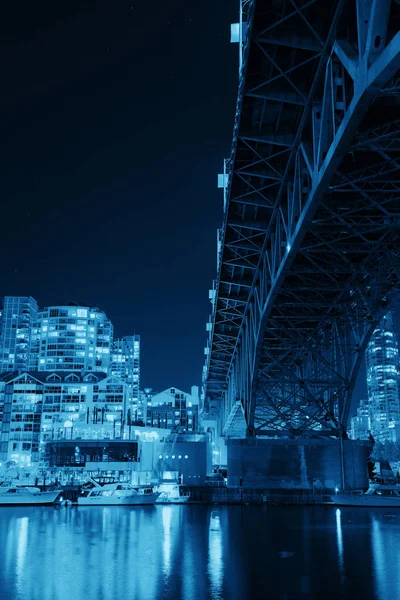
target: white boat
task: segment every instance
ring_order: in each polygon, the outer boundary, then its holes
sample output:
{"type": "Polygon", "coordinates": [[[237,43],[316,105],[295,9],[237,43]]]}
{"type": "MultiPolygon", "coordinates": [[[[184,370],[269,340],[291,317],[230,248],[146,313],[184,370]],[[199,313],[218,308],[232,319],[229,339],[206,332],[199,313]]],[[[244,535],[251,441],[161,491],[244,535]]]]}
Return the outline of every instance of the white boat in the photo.
{"type": "Polygon", "coordinates": [[[0,505],[44,505],[53,504],[59,495],[61,490],[51,491],[47,491],[41,492],[39,488],[35,487],[27,487],[12,485],[4,485],[0,485],[0,505]]]}
{"type": "Polygon", "coordinates": [[[368,490],[364,493],[338,493],[331,496],[332,500],[334,504],[343,506],[386,507],[400,507],[400,487],[387,485],[371,484],[368,490]]]}
{"type": "Polygon", "coordinates": [[[161,494],[157,500],[157,504],[160,503],[168,504],[172,503],[177,504],[183,504],[188,502],[190,497],[190,492],[186,485],[179,483],[175,481],[162,481],[157,488],[157,491],[161,494]]]}
{"type": "Polygon", "coordinates": [[[126,483],[118,483],[118,482],[102,485],[99,484],[93,480],[89,482],[94,486],[90,489],[83,489],[80,497],[78,497],[78,505],[94,506],[109,505],[150,505],[154,504],[159,496],[159,492],[155,492],[151,486],[144,486],[136,487],[126,483]]]}

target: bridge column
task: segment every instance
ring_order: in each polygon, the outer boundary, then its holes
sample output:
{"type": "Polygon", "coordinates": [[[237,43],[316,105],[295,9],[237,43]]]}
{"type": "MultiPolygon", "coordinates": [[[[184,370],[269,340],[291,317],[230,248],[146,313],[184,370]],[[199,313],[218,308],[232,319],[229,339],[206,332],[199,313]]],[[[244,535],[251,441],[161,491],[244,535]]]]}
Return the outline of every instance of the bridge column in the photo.
{"type": "Polygon", "coordinates": [[[290,440],[246,438],[248,439],[227,439],[228,473],[228,486],[267,489],[289,488],[310,489],[314,487],[333,492],[337,489],[368,489],[369,483],[367,461],[370,450],[370,443],[362,441],[343,440],[343,462],[341,452],[341,442],[337,439],[314,439],[290,440]]]}

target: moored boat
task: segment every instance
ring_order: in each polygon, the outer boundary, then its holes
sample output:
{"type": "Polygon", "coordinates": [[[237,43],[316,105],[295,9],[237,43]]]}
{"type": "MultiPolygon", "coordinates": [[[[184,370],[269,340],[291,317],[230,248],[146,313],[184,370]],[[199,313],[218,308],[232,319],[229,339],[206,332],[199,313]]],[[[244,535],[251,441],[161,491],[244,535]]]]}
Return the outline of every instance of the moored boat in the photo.
{"type": "Polygon", "coordinates": [[[371,484],[368,490],[364,493],[338,493],[331,496],[333,503],[340,506],[375,507],[400,507],[400,487],[398,486],[381,485],[377,484],[371,484]]]}
{"type": "Polygon", "coordinates": [[[154,504],[159,496],[159,492],[155,492],[151,486],[135,486],[125,483],[118,483],[118,482],[101,485],[91,479],[92,488],[82,490],[82,494],[78,498],[78,505],[92,506],[113,505],[150,505],[154,504]]]}
{"type": "Polygon", "coordinates": [[[168,504],[174,503],[175,504],[183,504],[188,502],[190,497],[190,492],[187,486],[179,483],[175,481],[164,481],[157,487],[157,491],[161,494],[157,500],[157,504],[161,503],[168,504]]]}
{"type": "Polygon", "coordinates": [[[13,485],[4,485],[0,485],[0,506],[21,505],[49,505],[54,504],[60,493],[60,490],[52,491],[42,491],[36,487],[28,487],[13,485]]]}

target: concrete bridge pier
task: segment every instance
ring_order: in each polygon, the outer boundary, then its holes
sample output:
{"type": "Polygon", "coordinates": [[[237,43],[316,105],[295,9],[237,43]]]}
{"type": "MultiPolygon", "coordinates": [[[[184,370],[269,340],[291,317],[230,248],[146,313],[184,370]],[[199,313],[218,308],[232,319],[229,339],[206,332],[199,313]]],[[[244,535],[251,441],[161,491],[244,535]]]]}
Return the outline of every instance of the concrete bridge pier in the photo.
{"type": "Polygon", "coordinates": [[[262,439],[249,437],[242,439],[227,439],[228,486],[237,486],[250,489],[263,488],[297,488],[301,489],[324,488],[332,492],[336,489],[368,489],[368,472],[367,463],[371,445],[368,441],[312,438],[298,439],[262,439]]]}

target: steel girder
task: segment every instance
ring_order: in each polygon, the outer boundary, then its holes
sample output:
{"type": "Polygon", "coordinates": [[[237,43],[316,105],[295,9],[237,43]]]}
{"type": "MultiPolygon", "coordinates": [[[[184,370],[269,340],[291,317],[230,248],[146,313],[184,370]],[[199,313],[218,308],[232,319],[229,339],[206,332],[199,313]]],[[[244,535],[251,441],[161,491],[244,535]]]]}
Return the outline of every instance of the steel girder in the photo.
{"type": "Polygon", "coordinates": [[[392,290],[399,284],[400,162],[400,32],[400,5],[389,0],[286,0],[259,0],[247,3],[247,26],[226,198],[223,234],[206,370],[205,396],[219,402],[227,424],[233,421],[240,401],[250,434],[275,431],[303,435],[309,432],[343,435],[347,424],[352,392],[364,350],[374,328],[387,307],[392,290]]]}

